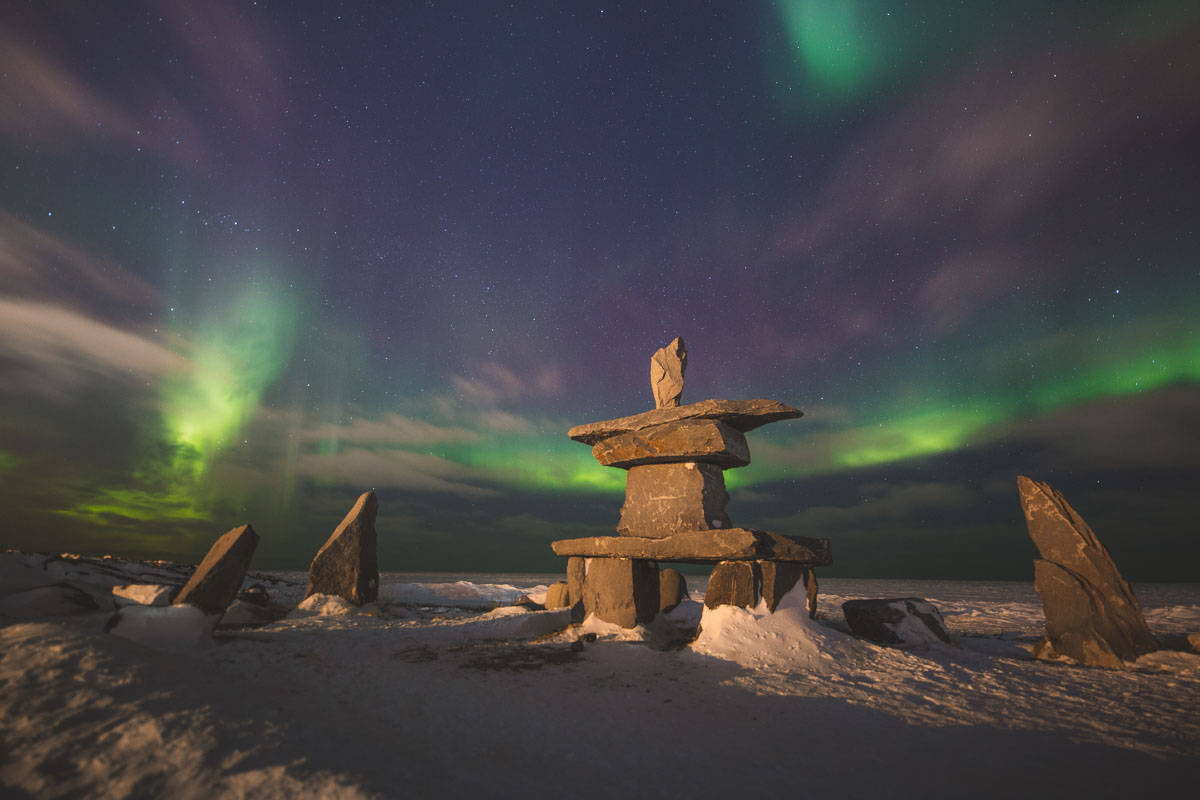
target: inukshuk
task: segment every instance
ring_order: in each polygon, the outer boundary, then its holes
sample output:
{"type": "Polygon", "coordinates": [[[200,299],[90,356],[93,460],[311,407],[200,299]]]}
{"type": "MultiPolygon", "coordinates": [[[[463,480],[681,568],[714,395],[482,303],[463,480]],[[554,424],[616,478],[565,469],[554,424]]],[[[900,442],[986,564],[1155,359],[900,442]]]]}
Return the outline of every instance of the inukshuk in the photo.
{"type": "MultiPolygon", "coordinates": [[[[813,567],[832,563],[827,539],[791,537],[765,531],[735,527],[725,511],[729,499],[722,470],[749,465],[750,454],[744,433],[767,423],[803,416],[800,411],[777,401],[759,399],[739,401],[712,399],[680,406],[687,356],[682,339],[677,338],[651,358],[651,382],[657,409],[633,416],[576,426],[567,433],[571,439],[590,445],[599,464],[627,470],[625,501],[615,536],[562,540],[551,543],[556,554],[568,557],[567,601],[578,619],[589,614],[628,628],[651,620],[659,610],[659,562],[715,563],[706,594],[706,605],[757,606],[761,600],[773,611],[780,599],[802,579],[807,580],[813,567]]],[[[811,603],[815,603],[815,581],[808,581],[811,603]]]]}

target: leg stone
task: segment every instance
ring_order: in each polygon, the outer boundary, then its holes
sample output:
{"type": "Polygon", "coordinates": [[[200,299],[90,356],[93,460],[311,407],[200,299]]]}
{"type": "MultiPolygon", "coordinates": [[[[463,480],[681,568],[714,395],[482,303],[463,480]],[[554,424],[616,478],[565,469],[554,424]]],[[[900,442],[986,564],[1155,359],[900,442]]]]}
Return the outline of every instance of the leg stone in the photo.
{"type": "Polygon", "coordinates": [[[761,597],[766,603],[769,610],[773,612],[777,607],[781,599],[802,580],[807,570],[803,565],[794,563],[767,561],[758,561],[757,563],[761,577],[761,597]]]}
{"type": "Polygon", "coordinates": [[[721,605],[731,605],[750,608],[757,607],[761,582],[761,572],[757,561],[722,561],[715,566],[710,576],[705,596],[705,607],[713,609],[721,605]]]}
{"type": "Polygon", "coordinates": [[[659,610],[659,570],[656,562],[637,559],[615,558],[590,558],[585,560],[585,572],[582,591],[584,615],[595,614],[599,619],[627,628],[651,621],[659,610]]]}
{"type": "Polygon", "coordinates": [[[569,557],[567,567],[567,602],[571,610],[571,616],[572,622],[582,622],[584,618],[583,598],[584,594],[584,584],[587,558],[579,557],[569,557]]]}

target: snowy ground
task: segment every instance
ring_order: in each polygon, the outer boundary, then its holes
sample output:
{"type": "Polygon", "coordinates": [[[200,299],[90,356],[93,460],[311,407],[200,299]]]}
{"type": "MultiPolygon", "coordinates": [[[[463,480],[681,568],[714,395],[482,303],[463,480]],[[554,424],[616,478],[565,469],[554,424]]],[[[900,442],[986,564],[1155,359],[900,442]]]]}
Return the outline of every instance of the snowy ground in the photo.
{"type": "MultiPolygon", "coordinates": [[[[187,573],[167,565],[67,561],[0,554],[0,796],[31,797],[422,797],[435,792],[444,797],[719,797],[740,796],[859,797],[1131,797],[1162,791],[1192,792],[1200,779],[1200,656],[1166,652],[1145,656],[1128,672],[1033,662],[1027,652],[1040,627],[1040,608],[1024,588],[971,593],[966,584],[915,584],[942,610],[958,644],[906,651],[867,645],[836,630],[843,598],[918,594],[887,582],[824,581],[820,623],[792,607],[767,618],[731,608],[706,616],[701,638],[685,647],[669,623],[630,635],[596,623],[557,632],[563,615],[509,605],[523,594],[541,600],[545,584],[385,579],[380,604],[349,613],[298,612],[262,628],[218,629],[212,646],[180,652],[149,648],[104,632],[111,585],[182,581],[187,573]],[[80,604],[54,582],[67,582],[100,605],[89,613],[68,614],[80,604]]],[[[1200,632],[1200,591],[1182,588],[1143,603],[1155,633],[1200,632]]],[[[305,588],[294,574],[256,574],[246,581],[263,583],[278,604],[298,605],[305,588]]],[[[676,623],[694,622],[702,607],[692,602],[672,615],[676,623]]]]}

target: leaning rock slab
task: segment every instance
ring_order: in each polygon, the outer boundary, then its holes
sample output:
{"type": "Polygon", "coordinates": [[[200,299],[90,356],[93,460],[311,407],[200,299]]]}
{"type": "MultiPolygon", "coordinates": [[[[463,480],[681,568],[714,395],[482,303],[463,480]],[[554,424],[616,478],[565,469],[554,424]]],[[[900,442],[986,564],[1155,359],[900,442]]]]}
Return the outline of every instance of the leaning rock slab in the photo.
{"type": "Polygon", "coordinates": [[[937,608],[922,598],[901,598],[895,599],[847,600],[842,606],[846,621],[854,635],[881,644],[905,646],[916,646],[939,642],[950,644],[951,640],[943,619],[937,608]]]}
{"type": "Polygon", "coordinates": [[[1017,479],[1021,503],[1030,536],[1043,558],[1035,563],[1035,587],[1042,599],[1046,620],[1046,641],[1034,650],[1038,657],[1065,655],[1084,664],[1116,668],[1158,648],[1157,640],[1150,632],[1131,588],[1121,575],[1111,557],[1090,527],[1060,494],[1047,485],[1022,476],[1017,479]]]}
{"type": "Polygon", "coordinates": [[[176,596],[174,605],[190,604],[199,608],[207,615],[221,615],[234,600],[241,586],[259,540],[258,536],[250,525],[243,525],[227,532],[214,543],[193,575],[176,596]]]}
{"type": "Polygon", "coordinates": [[[674,463],[693,461],[715,464],[723,468],[743,467],[750,463],[749,448],[744,434],[718,420],[700,419],[674,422],[607,438],[593,446],[593,455],[601,465],[628,469],[639,465],[674,463]]]}
{"type": "Polygon", "coordinates": [[[315,556],[310,566],[308,587],[305,598],[316,594],[337,595],[356,605],[377,601],[379,580],[377,557],[377,537],[374,525],[378,509],[378,502],[375,493],[370,491],[360,496],[354,505],[315,556]]]}
{"type": "Polygon", "coordinates": [[[689,462],[636,466],[630,469],[626,481],[626,496],[617,529],[620,535],[654,538],[662,538],[681,531],[692,530],[731,528],[732,522],[724,511],[729,499],[720,467],[712,464],[689,462]]]}

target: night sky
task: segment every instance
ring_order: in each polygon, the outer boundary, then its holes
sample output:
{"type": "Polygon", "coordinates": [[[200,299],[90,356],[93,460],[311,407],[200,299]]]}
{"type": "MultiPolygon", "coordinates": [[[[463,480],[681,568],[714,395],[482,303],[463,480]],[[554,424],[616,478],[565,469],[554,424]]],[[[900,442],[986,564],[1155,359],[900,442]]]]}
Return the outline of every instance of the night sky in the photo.
{"type": "Polygon", "coordinates": [[[599,466],[566,428],[650,409],[649,356],[676,335],[690,354],[684,399],[772,397],[806,413],[749,434],[753,465],[727,473],[735,524],[832,539],[836,575],[1031,579],[1033,554],[1017,501],[1016,475],[1047,481],[1068,496],[1133,580],[1200,580],[1200,14],[1190,2],[868,2],[848,0],[649,4],[192,2],[147,3],[4,2],[0,7],[0,547],[196,560],[220,532],[249,521],[262,536],[256,567],[302,568],[361,491],[378,491],[381,567],[394,570],[562,571],[549,540],[615,532],[625,472],[599,466]]]}

